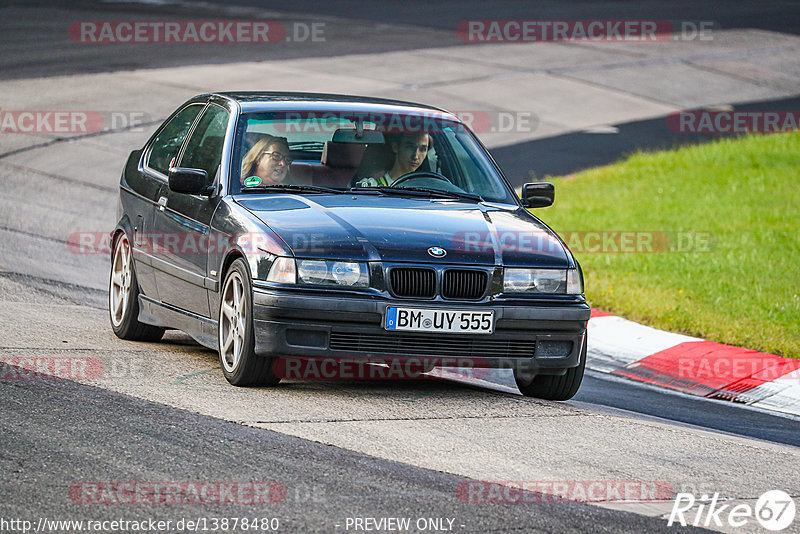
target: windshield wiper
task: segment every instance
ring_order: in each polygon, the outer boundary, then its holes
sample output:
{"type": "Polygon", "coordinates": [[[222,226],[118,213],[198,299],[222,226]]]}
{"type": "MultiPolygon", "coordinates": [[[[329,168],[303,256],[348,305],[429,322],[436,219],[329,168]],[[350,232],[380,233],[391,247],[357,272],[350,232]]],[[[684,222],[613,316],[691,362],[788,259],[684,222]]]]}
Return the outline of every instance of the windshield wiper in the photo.
{"type": "Polygon", "coordinates": [[[381,186],[377,187],[353,187],[349,191],[380,191],[386,194],[391,194],[405,196],[411,196],[431,198],[449,198],[466,199],[478,202],[483,202],[483,198],[478,195],[464,192],[448,191],[430,188],[412,187],[402,187],[381,186]]]}
{"type": "Polygon", "coordinates": [[[344,194],[349,193],[345,190],[311,185],[297,184],[271,184],[273,185],[246,186],[241,189],[241,193],[272,191],[295,192],[324,193],[344,194]]]}

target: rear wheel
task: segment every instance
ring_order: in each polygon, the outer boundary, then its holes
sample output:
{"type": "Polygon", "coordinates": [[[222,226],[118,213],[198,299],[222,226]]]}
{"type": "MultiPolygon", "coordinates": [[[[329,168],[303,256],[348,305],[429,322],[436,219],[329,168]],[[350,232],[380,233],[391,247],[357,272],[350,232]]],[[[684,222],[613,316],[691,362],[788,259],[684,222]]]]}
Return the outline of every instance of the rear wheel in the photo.
{"type": "Polygon", "coordinates": [[[159,341],[163,335],[166,329],[142,323],[138,320],[139,308],[138,298],[139,294],[138,284],[133,266],[130,243],[126,235],[122,234],[116,242],[113,254],[109,285],[109,311],[112,328],[117,337],[127,340],[142,341],[159,341]]]}
{"type": "Polygon", "coordinates": [[[585,368],[587,352],[587,338],[585,334],[579,357],[581,361],[577,367],[567,369],[563,375],[546,375],[526,376],[522,371],[515,369],[514,374],[518,389],[526,396],[534,397],[549,400],[563,401],[568,400],[576,394],[581,384],[585,368]]]}
{"type": "Polygon", "coordinates": [[[252,307],[252,293],[248,268],[242,259],[236,258],[225,275],[220,301],[218,340],[218,348],[223,374],[230,384],[238,386],[276,385],[280,380],[273,372],[273,358],[260,357],[255,354],[255,342],[252,307]]]}

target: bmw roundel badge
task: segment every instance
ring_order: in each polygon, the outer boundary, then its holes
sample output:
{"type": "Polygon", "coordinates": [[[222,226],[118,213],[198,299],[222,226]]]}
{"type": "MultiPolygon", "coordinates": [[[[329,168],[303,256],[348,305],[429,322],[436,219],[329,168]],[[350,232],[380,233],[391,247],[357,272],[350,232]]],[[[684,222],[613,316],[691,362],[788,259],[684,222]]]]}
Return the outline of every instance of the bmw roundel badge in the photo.
{"type": "Polygon", "coordinates": [[[447,253],[446,250],[440,247],[430,247],[428,250],[429,255],[434,256],[432,257],[440,258],[445,257],[447,253]]]}

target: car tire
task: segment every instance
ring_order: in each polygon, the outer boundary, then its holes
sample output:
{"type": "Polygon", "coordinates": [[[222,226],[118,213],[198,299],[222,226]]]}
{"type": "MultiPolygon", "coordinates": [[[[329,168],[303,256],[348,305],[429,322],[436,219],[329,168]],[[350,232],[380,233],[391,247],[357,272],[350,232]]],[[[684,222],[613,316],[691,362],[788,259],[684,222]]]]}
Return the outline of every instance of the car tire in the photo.
{"type": "Polygon", "coordinates": [[[109,315],[113,331],[117,337],[125,340],[138,341],[157,341],[161,339],[166,329],[142,323],[138,320],[139,310],[138,298],[140,293],[132,259],[132,251],[127,235],[122,233],[115,243],[109,280],[109,315]]]}
{"type": "Polygon", "coordinates": [[[275,375],[273,367],[274,359],[255,355],[255,339],[253,323],[252,288],[248,267],[240,257],[232,262],[226,273],[220,295],[220,304],[218,326],[218,352],[223,373],[228,382],[236,386],[276,386],[281,379],[275,375]]]}
{"type": "Polygon", "coordinates": [[[577,367],[567,369],[563,375],[537,375],[532,377],[526,376],[519,370],[514,369],[514,376],[518,388],[523,395],[547,400],[562,401],[571,399],[577,392],[581,384],[585,368],[587,352],[587,338],[585,334],[579,357],[581,361],[577,367]]]}

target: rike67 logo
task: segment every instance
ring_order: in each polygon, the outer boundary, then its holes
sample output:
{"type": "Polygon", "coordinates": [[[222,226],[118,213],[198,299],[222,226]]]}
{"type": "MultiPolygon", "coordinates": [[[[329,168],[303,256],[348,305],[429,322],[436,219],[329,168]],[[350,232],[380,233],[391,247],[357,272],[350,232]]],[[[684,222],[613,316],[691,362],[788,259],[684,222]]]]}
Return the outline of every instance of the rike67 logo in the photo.
{"type": "Polygon", "coordinates": [[[692,493],[677,493],[671,512],[668,519],[668,527],[676,523],[682,526],[691,525],[697,527],[742,527],[751,524],[754,519],[765,529],[772,531],[782,531],[791,525],[794,520],[796,512],[796,505],[791,496],[782,490],[770,490],[760,496],[754,506],[744,503],[734,504],[721,504],[720,493],[714,493],[710,500],[706,494],[697,500],[692,493]]]}

